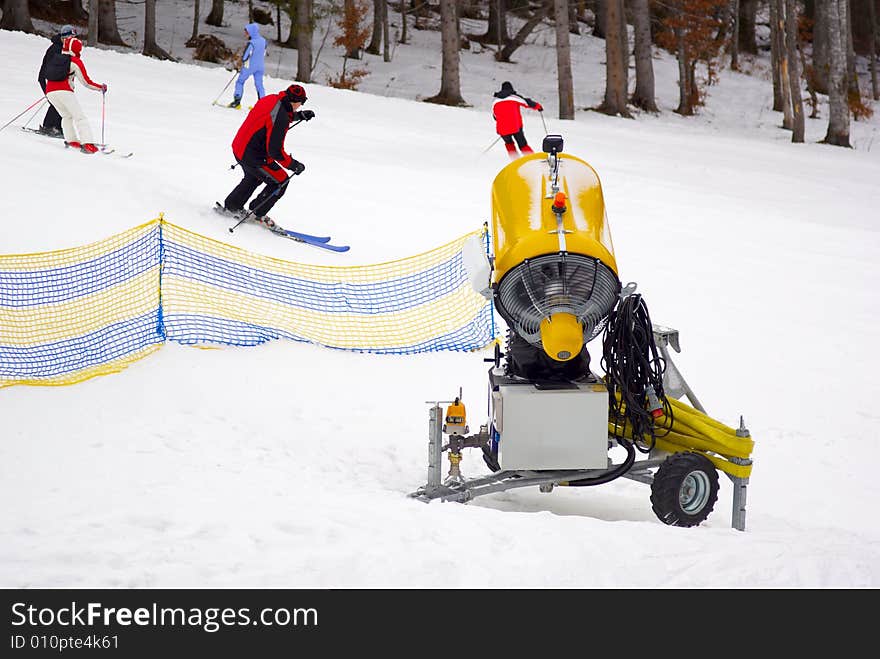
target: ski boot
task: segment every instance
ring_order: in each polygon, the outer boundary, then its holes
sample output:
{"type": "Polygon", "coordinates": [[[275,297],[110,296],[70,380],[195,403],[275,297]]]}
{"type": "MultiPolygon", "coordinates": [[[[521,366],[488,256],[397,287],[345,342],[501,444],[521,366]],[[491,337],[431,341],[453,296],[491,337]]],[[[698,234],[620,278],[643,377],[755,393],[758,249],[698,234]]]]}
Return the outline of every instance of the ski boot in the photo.
{"type": "Polygon", "coordinates": [[[240,103],[241,100],[240,97],[234,97],[233,101],[229,103],[227,107],[236,109],[240,109],[241,106],[240,103]]]}
{"type": "Polygon", "coordinates": [[[40,128],[36,131],[43,135],[55,138],[63,138],[63,133],[61,129],[52,127],[40,126],[40,128]]]}
{"type": "Polygon", "coordinates": [[[255,220],[260,223],[268,229],[274,233],[285,234],[286,232],[273,221],[270,217],[266,216],[255,216],[255,220]]]}

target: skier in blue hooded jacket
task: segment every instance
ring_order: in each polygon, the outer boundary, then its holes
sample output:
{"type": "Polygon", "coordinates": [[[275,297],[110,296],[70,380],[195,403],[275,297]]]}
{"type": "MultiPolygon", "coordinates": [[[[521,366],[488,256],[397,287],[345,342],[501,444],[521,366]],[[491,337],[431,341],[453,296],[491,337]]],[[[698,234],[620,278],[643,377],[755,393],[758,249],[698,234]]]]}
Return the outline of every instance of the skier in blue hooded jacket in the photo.
{"type": "Polygon", "coordinates": [[[234,88],[234,98],[228,107],[235,108],[240,108],[244,85],[247,79],[252,76],[257,93],[258,99],[262,99],[265,94],[263,83],[263,77],[265,66],[266,40],[259,34],[259,24],[251,23],[244,28],[249,40],[244,52],[241,57],[242,66],[234,88]]]}

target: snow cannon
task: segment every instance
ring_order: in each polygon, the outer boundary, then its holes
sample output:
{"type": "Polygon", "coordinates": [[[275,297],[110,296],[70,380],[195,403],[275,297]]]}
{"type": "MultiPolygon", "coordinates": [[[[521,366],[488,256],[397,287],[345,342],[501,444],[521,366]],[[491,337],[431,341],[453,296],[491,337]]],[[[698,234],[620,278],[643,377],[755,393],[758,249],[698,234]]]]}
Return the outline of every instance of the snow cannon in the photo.
{"type": "Polygon", "coordinates": [[[738,429],[709,417],[673,362],[668,346],[680,353],[678,330],[652,323],[646,304],[633,281],[621,286],[598,174],[586,161],[564,153],[562,136],[546,135],[542,151],[510,162],[495,176],[491,190],[492,227],[490,245],[485,234],[464,244],[461,257],[474,290],[490,300],[507,325],[507,352],[496,339],[488,373],[487,420],[470,434],[461,391],[453,401],[429,401],[427,483],[410,495],[426,502],[438,500],[465,503],[476,497],[535,485],[545,494],[559,487],[584,488],[626,478],[651,486],[650,507],[662,523],[682,527],[697,526],[707,518],[718,499],[720,471],[733,482],[731,527],[744,531],[746,491],[751,471],[753,441],[741,415],[738,429]],[[479,449],[489,473],[466,478],[461,467],[465,448],[479,449]],[[587,345],[600,334],[601,374],[591,371],[587,345]],[[449,459],[449,473],[442,477],[443,452],[449,459]],[[444,422],[441,403],[449,403],[444,422]],[[693,407],[679,399],[686,395],[693,407]]]}
{"type": "Polygon", "coordinates": [[[562,152],[563,141],[560,135],[547,135],[542,145],[543,151],[513,161],[499,172],[492,184],[492,236],[494,244],[493,295],[497,309],[512,331],[508,348],[515,374],[529,378],[572,379],[589,372],[589,358],[585,345],[599,333],[617,301],[621,288],[600,180],[596,172],[586,161],[562,152]]]}

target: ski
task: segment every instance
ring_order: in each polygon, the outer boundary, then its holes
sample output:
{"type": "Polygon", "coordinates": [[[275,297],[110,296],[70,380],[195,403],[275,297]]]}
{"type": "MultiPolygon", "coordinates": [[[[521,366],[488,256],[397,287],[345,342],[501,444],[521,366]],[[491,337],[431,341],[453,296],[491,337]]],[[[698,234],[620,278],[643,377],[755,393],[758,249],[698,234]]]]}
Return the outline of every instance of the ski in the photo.
{"type": "MultiPolygon", "coordinates": [[[[99,147],[95,153],[99,153],[108,156],[112,155],[121,158],[130,158],[135,154],[132,152],[124,152],[118,151],[114,148],[103,145],[95,145],[99,147]]],[[[65,149],[74,148],[65,143],[65,149]]],[[[78,151],[81,149],[73,149],[78,151]]]]}
{"type": "Polygon", "coordinates": [[[49,138],[56,139],[63,139],[63,134],[55,135],[50,135],[38,129],[28,127],[24,126],[22,130],[44,136],[49,138]]]}
{"type": "MultiPolygon", "coordinates": [[[[277,225],[271,228],[258,221],[250,212],[245,218],[245,221],[260,225],[276,235],[283,237],[302,243],[336,252],[345,252],[349,250],[351,246],[343,245],[336,245],[330,244],[331,237],[327,236],[319,236],[285,229],[277,225]]],[[[228,210],[219,202],[215,202],[214,210],[221,215],[241,221],[241,214],[232,212],[228,210]]],[[[234,228],[230,228],[231,233],[234,228]]]]}
{"type": "Polygon", "coordinates": [[[336,252],[347,252],[351,247],[347,245],[335,245],[328,242],[321,242],[304,238],[302,234],[297,234],[297,232],[282,229],[283,233],[280,231],[271,231],[277,235],[305,244],[336,252]]]}
{"type": "Polygon", "coordinates": [[[135,154],[132,152],[125,152],[119,151],[114,147],[109,147],[105,145],[99,149],[99,153],[106,155],[114,155],[120,158],[130,158],[135,154]]]}
{"type": "MultiPolygon", "coordinates": [[[[331,241],[331,236],[319,236],[311,234],[289,230],[284,230],[291,236],[297,238],[301,238],[306,241],[313,242],[327,243],[331,241]]],[[[215,202],[215,210],[222,214],[237,220],[241,219],[241,214],[230,212],[219,202],[215,202]]],[[[253,218],[247,218],[250,220],[253,218]]],[[[251,220],[255,222],[257,220],[251,220]]]]}
{"type": "MultiPolygon", "coordinates": [[[[241,110],[245,107],[240,105],[236,107],[221,103],[213,102],[212,105],[223,108],[230,109],[241,110]]],[[[254,106],[247,106],[247,110],[252,110],[254,106]]]]}
{"type": "Polygon", "coordinates": [[[285,229],[284,231],[290,236],[294,238],[300,238],[307,241],[311,242],[324,243],[328,243],[332,240],[330,236],[318,236],[310,234],[285,229]]]}

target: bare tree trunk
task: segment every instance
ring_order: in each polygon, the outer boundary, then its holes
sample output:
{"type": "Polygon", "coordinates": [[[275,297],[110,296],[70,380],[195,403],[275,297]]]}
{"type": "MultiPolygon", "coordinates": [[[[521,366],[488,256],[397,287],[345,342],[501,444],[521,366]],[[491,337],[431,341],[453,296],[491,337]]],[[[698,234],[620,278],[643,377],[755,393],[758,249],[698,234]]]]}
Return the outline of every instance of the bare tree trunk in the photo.
{"type": "Polygon", "coordinates": [[[129,47],[122,39],[119,33],[116,15],[116,4],[115,0],[99,0],[98,41],[101,43],[129,47]]]}
{"type": "MultiPolygon", "coordinates": [[[[773,104],[772,109],[778,112],[783,111],[784,103],[782,85],[782,78],[780,74],[779,50],[779,45],[780,41],[779,37],[778,0],[769,0],[769,16],[771,63],[771,68],[773,95],[773,104]]],[[[789,127],[783,122],[784,127],[789,127]]]]}
{"type": "Polygon", "coordinates": [[[816,0],[815,9],[815,17],[813,29],[813,46],[812,53],[814,86],[817,93],[829,94],[830,65],[829,44],[829,23],[828,18],[829,0],[816,0]]]}
{"type": "Polygon", "coordinates": [[[190,39],[193,40],[198,37],[198,31],[200,8],[200,0],[194,0],[194,7],[193,22],[192,33],[190,39]]]}
{"type": "Polygon", "coordinates": [[[554,11],[555,23],[557,70],[559,105],[559,119],[574,119],[574,105],[570,42],[569,35],[569,13],[568,0],[554,0],[554,11]]]}
{"type": "Polygon", "coordinates": [[[297,72],[295,80],[306,83],[311,82],[312,58],[312,0],[297,0],[296,23],[297,72]]]}
{"type": "Polygon", "coordinates": [[[460,85],[460,57],[459,53],[460,43],[456,0],[440,0],[441,18],[441,33],[442,55],[441,89],[438,94],[425,100],[429,102],[455,106],[467,105],[461,96],[460,85]]]}
{"type": "Polygon", "coordinates": [[[35,31],[30,14],[27,0],[4,0],[3,5],[3,14],[0,20],[0,29],[20,31],[28,33],[34,33],[35,31]]]}
{"type": "Polygon", "coordinates": [[[830,107],[828,128],[823,143],[852,148],[849,141],[850,125],[850,116],[847,98],[847,38],[846,33],[848,20],[847,13],[847,0],[828,0],[828,27],[830,68],[829,103],[830,107]]]}
{"type": "Polygon", "coordinates": [[[510,57],[525,41],[525,40],[534,29],[548,14],[552,4],[552,0],[544,0],[543,3],[521,27],[513,38],[509,40],[506,44],[496,55],[496,60],[506,62],[510,61],[510,57]]]}
{"type": "Polygon", "coordinates": [[[298,0],[286,0],[287,4],[287,8],[286,10],[291,22],[288,37],[286,41],[283,45],[285,47],[296,49],[297,43],[297,26],[298,4],[298,0]]]}
{"type": "Polygon", "coordinates": [[[877,59],[877,39],[878,27],[876,13],[876,9],[873,1],[869,1],[870,31],[870,50],[869,54],[870,60],[869,65],[871,74],[872,90],[872,95],[874,100],[880,100],[880,88],[878,88],[877,59]]]}
{"type": "Polygon", "coordinates": [[[598,111],[614,116],[618,115],[630,118],[631,116],[627,108],[627,92],[625,68],[627,64],[627,55],[621,47],[620,31],[622,22],[621,17],[623,10],[623,0],[606,0],[605,50],[606,56],[606,86],[604,102],[599,106],[598,111]]]}
{"type": "Polygon", "coordinates": [[[206,24],[218,27],[222,25],[224,10],[224,0],[212,0],[212,8],[205,20],[206,24]]]}
{"type": "Polygon", "coordinates": [[[629,87],[629,60],[630,52],[628,34],[628,28],[626,16],[626,10],[624,0],[621,0],[619,16],[619,20],[620,28],[618,33],[623,61],[622,71],[624,91],[624,97],[628,99],[629,87]]]}
{"type": "Polygon", "coordinates": [[[740,0],[732,0],[733,4],[732,15],[733,13],[733,22],[732,33],[730,41],[730,53],[731,61],[730,66],[731,70],[738,71],[739,69],[738,59],[739,49],[739,42],[740,20],[739,14],[740,0]]]}
{"type": "Polygon", "coordinates": [[[88,33],[88,45],[93,47],[97,46],[99,38],[99,21],[100,5],[99,0],[89,0],[88,33]]]}
{"type": "Polygon", "coordinates": [[[365,48],[365,52],[375,55],[379,55],[382,38],[382,4],[385,0],[373,0],[373,28],[371,40],[367,47],[365,48]]]}
{"type": "Polygon", "coordinates": [[[408,4],[407,0],[400,0],[399,4],[400,16],[402,26],[398,43],[403,44],[408,44],[407,23],[408,4]]]}
{"type": "Polygon", "coordinates": [[[774,83],[778,81],[781,105],[780,109],[783,113],[783,128],[791,130],[793,126],[793,121],[791,99],[791,90],[789,72],[789,59],[786,45],[785,14],[785,0],[771,0],[771,29],[771,36],[776,46],[776,70],[774,74],[774,83]]]}
{"type": "Polygon", "coordinates": [[[689,84],[690,78],[689,69],[686,57],[686,53],[683,29],[678,26],[675,30],[675,34],[678,46],[677,49],[677,55],[679,74],[679,105],[676,109],[675,112],[684,116],[690,116],[694,114],[694,109],[691,100],[693,96],[689,84]]]}
{"type": "Polygon", "coordinates": [[[848,79],[848,95],[856,99],[860,98],[859,82],[855,64],[855,54],[853,44],[852,21],[852,0],[850,0],[847,10],[848,19],[845,24],[846,28],[847,77],[848,79]]]}
{"type": "Polygon", "coordinates": [[[630,100],[632,104],[650,112],[659,112],[655,99],[655,84],[653,67],[650,18],[650,13],[648,0],[629,0],[629,4],[632,10],[634,29],[634,47],[636,71],[636,82],[634,92],[630,100]]]}
{"type": "Polygon", "coordinates": [[[389,31],[390,33],[388,10],[388,4],[387,0],[381,0],[382,10],[383,59],[384,62],[391,62],[390,49],[390,44],[389,31]]]}
{"type": "Polygon", "coordinates": [[[598,38],[605,38],[606,34],[606,26],[607,0],[595,0],[594,22],[592,35],[598,38]]]}
{"type": "Polygon", "coordinates": [[[143,55],[150,56],[163,60],[174,60],[174,58],[158,45],[155,40],[156,24],[156,0],[145,0],[145,17],[144,42],[143,55]]]}
{"type": "MultiPolygon", "coordinates": [[[[810,118],[818,118],[818,99],[814,84],[814,76],[808,75],[806,76],[807,88],[810,98],[811,113],[810,118]]],[[[805,53],[803,48],[799,48],[799,54],[802,71],[807,71],[808,67],[805,53]]]]}
{"type": "Polygon", "coordinates": [[[509,39],[507,27],[506,12],[506,0],[488,0],[489,12],[487,22],[487,30],[483,35],[479,35],[476,40],[482,43],[492,43],[497,44],[499,48],[505,44],[509,39]]]}
{"type": "Polygon", "coordinates": [[[739,40],[738,44],[740,52],[745,52],[757,55],[756,24],[757,0],[740,0],[739,13],[739,21],[740,27],[738,35],[739,40]]]}
{"type": "Polygon", "coordinates": [[[797,5],[795,0],[783,0],[782,4],[785,14],[785,40],[787,53],[790,93],[791,91],[792,125],[792,143],[804,143],[805,123],[802,98],[800,89],[801,74],[798,53],[798,24],[797,5]]]}
{"type": "Polygon", "coordinates": [[[89,12],[86,11],[83,5],[83,0],[73,0],[71,4],[72,8],[72,16],[76,21],[87,20],[89,17],[89,12]]]}

